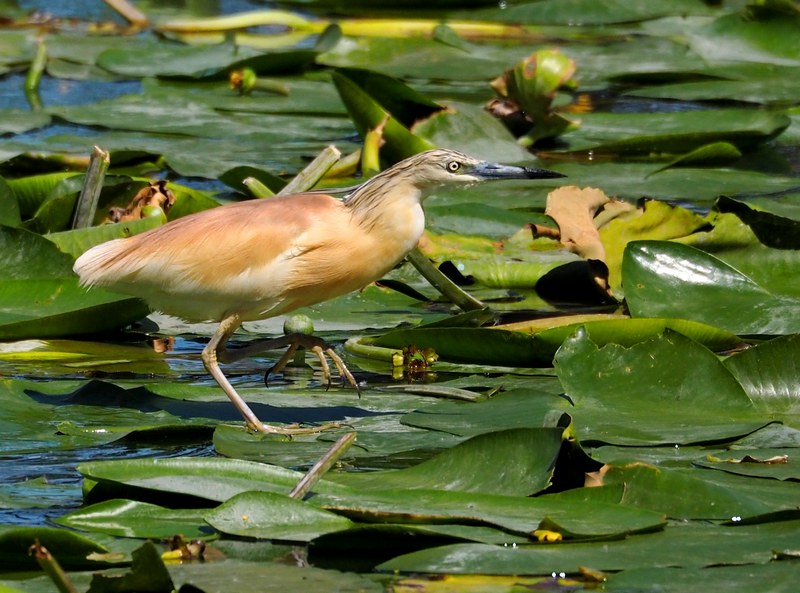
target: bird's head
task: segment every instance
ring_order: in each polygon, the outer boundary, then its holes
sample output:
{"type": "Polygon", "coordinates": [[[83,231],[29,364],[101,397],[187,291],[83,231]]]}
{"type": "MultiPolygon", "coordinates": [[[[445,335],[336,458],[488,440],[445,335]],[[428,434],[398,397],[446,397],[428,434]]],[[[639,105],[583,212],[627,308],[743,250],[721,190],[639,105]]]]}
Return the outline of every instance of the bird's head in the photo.
{"type": "Polygon", "coordinates": [[[396,164],[386,172],[393,176],[405,177],[420,188],[434,188],[441,185],[469,185],[488,180],[511,179],[543,179],[565,177],[561,174],[550,170],[500,164],[479,160],[457,151],[444,149],[435,149],[420,153],[396,164]]]}

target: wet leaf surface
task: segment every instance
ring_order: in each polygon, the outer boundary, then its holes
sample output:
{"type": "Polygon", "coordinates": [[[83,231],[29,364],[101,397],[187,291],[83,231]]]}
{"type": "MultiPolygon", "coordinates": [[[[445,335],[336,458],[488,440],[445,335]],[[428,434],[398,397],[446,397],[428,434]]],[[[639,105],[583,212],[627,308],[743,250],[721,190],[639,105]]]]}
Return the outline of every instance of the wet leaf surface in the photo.
{"type": "MultiPolygon", "coordinates": [[[[490,2],[408,4],[399,14],[386,3],[286,2],[301,12],[269,11],[249,3],[220,2],[221,11],[258,9],[243,22],[292,23],[192,33],[216,14],[207,7],[137,3],[155,25],[134,32],[104,3],[32,3],[52,16],[38,16],[11,0],[0,24],[0,272],[0,548],[5,541],[3,590],[52,590],[26,554],[32,537],[41,537],[82,591],[109,561],[126,564],[99,587],[144,588],[143,576],[160,575],[158,587],[190,590],[360,591],[447,587],[590,589],[602,578],[607,591],[681,591],[701,583],[709,591],[794,590],[793,559],[797,551],[798,351],[798,158],[798,14],[792,3],[539,1],[498,8],[490,2]],[[95,243],[151,228],[153,219],[67,231],[93,143],[112,153],[95,223],[153,179],[164,181],[177,197],[170,219],[251,196],[241,181],[253,174],[276,192],[329,143],[348,155],[366,145],[361,172],[356,153],[324,185],[345,187],[413,152],[432,145],[460,149],[485,159],[554,169],[569,178],[437,192],[425,203],[428,229],[420,249],[489,307],[462,317],[406,264],[395,268],[384,283],[304,311],[345,357],[362,390],[324,386],[317,360],[307,356],[264,386],[264,373],[282,354],[274,351],[224,368],[257,415],[271,422],[344,423],[338,430],[290,439],[246,432],[234,408],[208,377],[198,356],[214,328],[155,315],[129,329],[147,313],[140,303],[80,288],[71,270],[73,258],[95,243]],[[565,183],[625,201],[625,211],[606,206],[584,222],[597,228],[613,297],[597,300],[588,263],[549,237],[533,237],[531,225],[557,226],[544,211],[549,194],[565,183]],[[142,538],[167,539],[178,533],[208,540],[206,562],[163,567],[160,545],[141,547],[142,538]],[[287,498],[290,490],[342,433],[352,431],[358,439],[302,501],[287,498]],[[497,91],[488,83],[517,65],[530,118],[485,110],[497,91]],[[434,349],[435,365],[416,371],[392,364],[392,351],[412,345],[434,349]],[[41,40],[48,53],[37,92],[22,92],[41,40]],[[246,94],[229,88],[230,70],[251,67],[258,83],[246,94]],[[540,69],[531,47],[562,64],[548,79],[540,69]],[[485,580],[476,575],[538,575],[545,581],[485,580]],[[380,569],[434,573],[430,580],[374,571],[380,569]],[[87,561],[88,550],[111,553],[87,561]]],[[[234,348],[282,331],[282,318],[248,324],[232,340],[234,348]]]]}

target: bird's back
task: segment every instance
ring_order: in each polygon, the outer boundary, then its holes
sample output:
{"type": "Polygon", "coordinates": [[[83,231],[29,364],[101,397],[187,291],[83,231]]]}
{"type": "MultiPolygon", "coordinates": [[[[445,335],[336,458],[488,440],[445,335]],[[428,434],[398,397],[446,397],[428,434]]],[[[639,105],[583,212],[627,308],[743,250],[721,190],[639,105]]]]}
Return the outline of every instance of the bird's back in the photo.
{"type": "Polygon", "coordinates": [[[74,268],[83,285],[104,287],[114,291],[141,297],[155,309],[190,320],[217,320],[238,309],[252,307],[268,309],[280,305],[282,287],[291,271],[292,258],[303,245],[303,237],[314,233],[318,219],[334,224],[345,219],[346,213],[340,201],[328,195],[302,194],[290,197],[247,201],[223,206],[181,218],[142,234],[101,244],[89,250],[77,259],[74,268]]]}
{"type": "Polygon", "coordinates": [[[352,209],[336,198],[323,194],[301,194],[292,196],[241,202],[190,215],[134,237],[115,240],[94,247],[77,259],[74,268],[84,285],[105,287],[113,291],[140,297],[154,309],[192,321],[220,320],[236,312],[244,321],[278,315],[359,289],[380,277],[395,265],[418,240],[423,228],[422,212],[417,202],[414,216],[406,214],[407,207],[386,209],[391,223],[381,232],[360,223],[352,209]]]}

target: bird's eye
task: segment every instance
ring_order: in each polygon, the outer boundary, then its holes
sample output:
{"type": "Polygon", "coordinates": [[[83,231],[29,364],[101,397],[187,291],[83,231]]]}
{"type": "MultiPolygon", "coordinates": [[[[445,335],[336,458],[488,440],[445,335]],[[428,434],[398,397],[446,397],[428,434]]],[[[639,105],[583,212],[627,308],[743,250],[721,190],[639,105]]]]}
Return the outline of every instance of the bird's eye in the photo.
{"type": "Polygon", "coordinates": [[[461,167],[460,163],[456,161],[451,161],[447,163],[447,168],[450,172],[454,172],[458,171],[461,167]]]}

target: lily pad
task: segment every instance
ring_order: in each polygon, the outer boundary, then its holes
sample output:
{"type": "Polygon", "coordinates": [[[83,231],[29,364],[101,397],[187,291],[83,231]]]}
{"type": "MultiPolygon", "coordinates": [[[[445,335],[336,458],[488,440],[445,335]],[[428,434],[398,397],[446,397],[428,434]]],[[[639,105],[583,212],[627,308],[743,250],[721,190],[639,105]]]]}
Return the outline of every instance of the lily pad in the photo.
{"type": "Polygon", "coordinates": [[[691,247],[673,242],[638,241],[628,244],[623,259],[622,271],[626,296],[631,313],[635,317],[662,316],[687,318],[718,326],[738,334],[786,334],[800,331],[800,300],[774,294],[712,255],[691,247]]]}
{"type": "Polygon", "coordinates": [[[105,567],[105,563],[88,559],[91,554],[103,554],[109,552],[106,547],[88,538],[70,531],[48,527],[27,527],[1,526],[0,531],[0,566],[7,570],[12,568],[16,571],[23,570],[38,570],[39,566],[29,553],[29,549],[37,540],[54,555],[62,566],[68,569],[85,569],[105,567]]]}
{"type": "Polygon", "coordinates": [[[427,489],[481,493],[498,493],[507,495],[528,496],[545,489],[549,484],[562,443],[563,428],[533,428],[493,432],[475,437],[442,452],[430,459],[410,468],[366,473],[345,473],[330,477],[334,480],[360,491],[375,489],[395,488],[404,490],[427,489]],[[496,471],[501,462],[504,467],[502,472],[496,471]]]}
{"type": "Polygon", "coordinates": [[[640,439],[640,443],[698,443],[733,437],[734,433],[746,434],[770,423],[760,415],[742,387],[713,353],[680,334],[667,330],[663,336],[626,348],[613,344],[597,348],[583,331],[579,331],[561,346],[554,361],[556,371],[566,392],[575,402],[575,421],[582,439],[631,444],[640,439]],[[605,414],[599,416],[600,408],[606,408],[605,414]]]}
{"type": "Polygon", "coordinates": [[[722,527],[703,525],[672,526],[659,533],[641,535],[617,541],[598,544],[576,542],[568,545],[541,545],[511,548],[478,544],[464,544],[439,547],[398,557],[379,566],[378,571],[423,572],[453,574],[528,574],[577,573],[580,567],[590,566],[597,570],[608,571],[628,570],[637,568],[676,567],[694,568],[750,564],[767,565],[773,559],[773,549],[790,549],[796,545],[796,531],[800,526],[800,521],[795,520],[749,526],[722,527]]]}
{"type": "Polygon", "coordinates": [[[242,492],[206,514],[206,520],[216,529],[224,533],[244,537],[303,542],[307,542],[326,533],[347,529],[352,526],[352,522],[346,518],[301,501],[294,500],[286,495],[269,492],[242,492]]]}
{"type": "Polygon", "coordinates": [[[203,518],[204,511],[191,509],[168,509],[151,504],[127,500],[109,500],[68,513],[58,518],[55,522],[68,527],[85,531],[104,533],[119,537],[166,539],[179,534],[187,538],[194,538],[209,535],[210,531],[203,518]]]}
{"type": "Polygon", "coordinates": [[[0,339],[11,340],[31,337],[42,338],[95,333],[124,327],[145,316],[149,310],[140,300],[121,296],[102,290],[87,291],[78,285],[78,279],[72,271],[72,258],[58,250],[55,244],[40,236],[22,229],[0,228],[0,251],[8,255],[0,266],[0,274],[5,279],[0,294],[0,339]]]}

